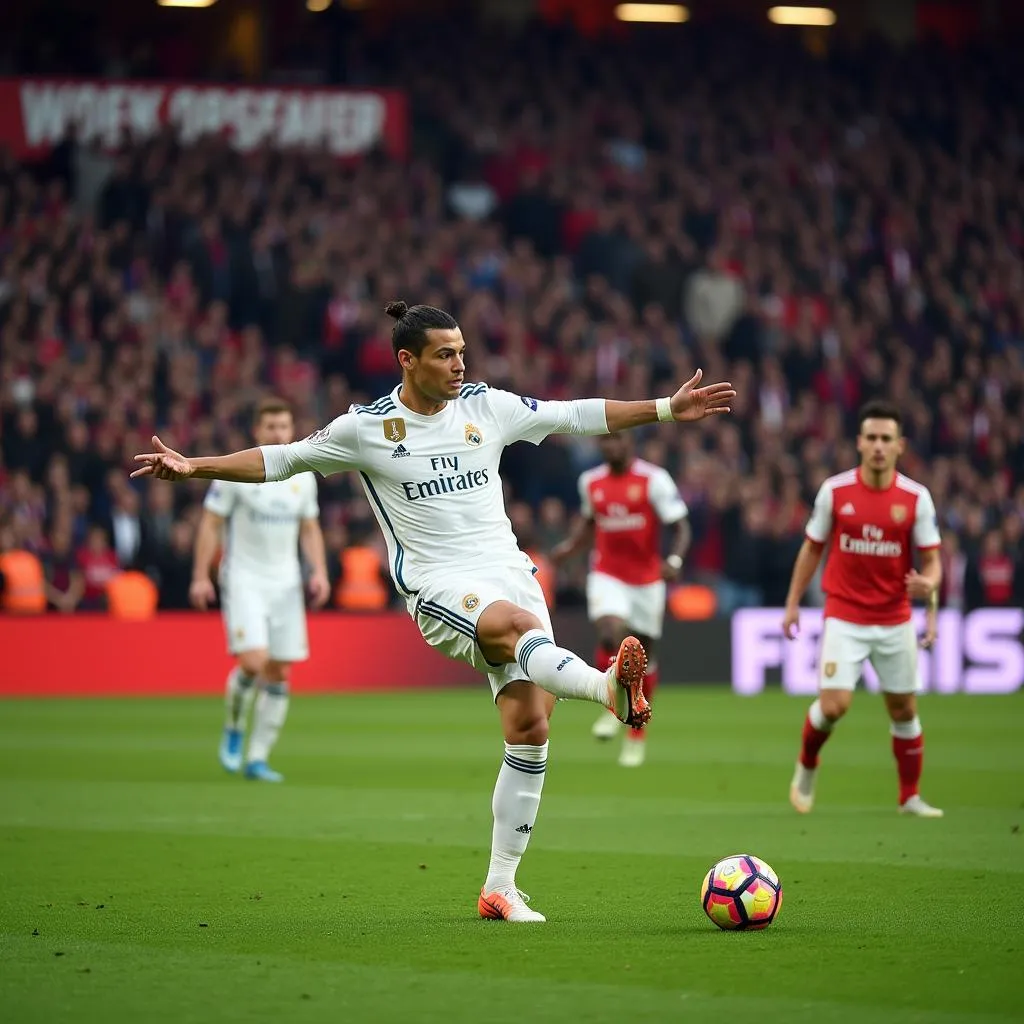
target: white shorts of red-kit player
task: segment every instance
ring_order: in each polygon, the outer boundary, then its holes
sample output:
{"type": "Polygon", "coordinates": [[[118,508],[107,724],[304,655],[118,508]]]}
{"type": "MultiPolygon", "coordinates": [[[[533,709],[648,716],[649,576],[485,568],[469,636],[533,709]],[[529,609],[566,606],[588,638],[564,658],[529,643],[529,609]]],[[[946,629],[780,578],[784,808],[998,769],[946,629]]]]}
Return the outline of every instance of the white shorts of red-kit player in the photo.
{"type": "Polygon", "coordinates": [[[920,689],[916,633],[912,621],[894,625],[862,625],[835,618],[826,618],[823,625],[819,671],[819,686],[823,689],[854,690],[861,676],[865,662],[870,663],[878,677],[881,691],[892,693],[913,693],[920,689]]]}
{"type": "Polygon", "coordinates": [[[632,585],[612,576],[598,572],[591,572],[587,579],[587,594],[588,618],[594,622],[602,618],[610,617],[622,620],[630,630],[644,637],[656,639],[662,636],[666,597],[666,582],[659,580],[648,584],[632,585]]]}

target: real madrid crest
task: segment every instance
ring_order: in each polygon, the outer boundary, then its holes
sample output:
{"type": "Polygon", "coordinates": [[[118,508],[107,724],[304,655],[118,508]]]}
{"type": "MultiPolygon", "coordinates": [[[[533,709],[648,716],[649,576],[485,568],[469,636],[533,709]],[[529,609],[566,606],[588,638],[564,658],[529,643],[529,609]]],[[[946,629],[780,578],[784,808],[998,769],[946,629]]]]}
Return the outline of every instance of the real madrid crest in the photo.
{"type": "Polygon", "coordinates": [[[893,521],[900,524],[906,520],[908,512],[907,507],[903,505],[893,505],[891,508],[891,516],[893,521]]]}
{"type": "Polygon", "coordinates": [[[465,611],[470,612],[474,611],[478,606],[480,602],[478,595],[472,593],[465,595],[462,601],[462,606],[465,611]]]}
{"type": "Polygon", "coordinates": [[[482,434],[478,427],[468,422],[465,426],[465,440],[468,445],[476,447],[480,445],[483,439],[482,434]]]}
{"type": "Polygon", "coordinates": [[[405,422],[403,418],[392,418],[383,420],[383,430],[385,439],[397,444],[405,439],[407,431],[405,422]]]}
{"type": "Polygon", "coordinates": [[[827,678],[832,678],[835,674],[837,670],[837,662],[827,662],[824,666],[824,676],[827,678]]]}

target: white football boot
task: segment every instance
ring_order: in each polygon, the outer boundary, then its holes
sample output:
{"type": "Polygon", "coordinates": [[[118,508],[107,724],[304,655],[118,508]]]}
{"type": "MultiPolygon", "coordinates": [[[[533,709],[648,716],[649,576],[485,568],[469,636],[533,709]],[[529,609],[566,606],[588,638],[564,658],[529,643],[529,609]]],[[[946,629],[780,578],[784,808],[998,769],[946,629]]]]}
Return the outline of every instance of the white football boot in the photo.
{"type": "Polygon", "coordinates": [[[482,887],[478,902],[478,912],[483,919],[504,920],[513,923],[543,923],[547,919],[538,912],[530,910],[528,906],[529,896],[517,889],[514,885],[504,887],[498,891],[486,892],[482,887]]]}
{"type": "Polygon", "coordinates": [[[930,805],[921,798],[920,795],[915,794],[907,799],[899,808],[899,812],[903,814],[927,818],[942,818],[944,815],[944,811],[930,805]]]}
{"type": "Polygon", "coordinates": [[[622,723],[620,723],[613,713],[604,710],[594,724],[591,731],[593,737],[599,740],[604,741],[613,739],[619,734],[622,729],[622,723]]]}
{"type": "Polygon", "coordinates": [[[814,802],[814,793],[817,769],[808,769],[798,761],[796,767],[790,787],[790,803],[799,813],[806,814],[812,810],[814,802]]]}
{"type": "Polygon", "coordinates": [[[646,753],[646,740],[635,738],[628,735],[624,738],[618,762],[621,767],[638,767],[644,764],[646,753]]]}

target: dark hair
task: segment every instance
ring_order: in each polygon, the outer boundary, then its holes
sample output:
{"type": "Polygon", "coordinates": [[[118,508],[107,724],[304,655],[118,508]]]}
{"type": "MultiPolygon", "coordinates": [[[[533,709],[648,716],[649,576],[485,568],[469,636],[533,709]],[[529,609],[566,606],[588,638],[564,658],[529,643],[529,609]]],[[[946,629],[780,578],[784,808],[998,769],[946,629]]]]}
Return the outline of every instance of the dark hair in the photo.
{"type": "Polygon", "coordinates": [[[396,356],[403,348],[416,356],[420,355],[427,341],[427,332],[436,329],[444,330],[458,328],[458,322],[446,311],[428,305],[415,305],[411,307],[401,299],[387,304],[384,312],[396,321],[392,331],[393,350],[396,356]]]}
{"type": "Polygon", "coordinates": [[[864,404],[858,412],[858,430],[862,429],[864,421],[868,419],[886,419],[895,421],[898,428],[902,429],[903,418],[901,410],[895,403],[879,399],[875,399],[864,404]]]}
{"type": "Polygon", "coordinates": [[[253,420],[254,425],[258,425],[264,416],[280,413],[287,413],[292,416],[292,410],[291,406],[285,399],[275,396],[269,396],[261,399],[255,407],[253,420]]]}

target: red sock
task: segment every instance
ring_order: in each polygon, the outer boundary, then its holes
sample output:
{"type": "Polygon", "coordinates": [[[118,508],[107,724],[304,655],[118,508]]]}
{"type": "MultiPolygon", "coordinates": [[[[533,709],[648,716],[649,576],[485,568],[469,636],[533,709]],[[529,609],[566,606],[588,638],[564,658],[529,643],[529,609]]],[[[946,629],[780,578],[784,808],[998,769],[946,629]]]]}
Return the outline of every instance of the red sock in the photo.
{"type": "Polygon", "coordinates": [[[895,736],[892,737],[892,748],[897,764],[899,780],[899,801],[901,805],[910,797],[918,794],[918,786],[922,771],[923,761],[923,734],[913,739],[906,739],[895,736]]]}
{"type": "Polygon", "coordinates": [[[801,752],[799,759],[801,764],[808,769],[815,769],[818,765],[818,753],[832,732],[818,729],[812,724],[809,714],[805,719],[803,727],[801,752]]]}
{"type": "Polygon", "coordinates": [[[617,656],[617,651],[603,644],[598,644],[595,653],[595,667],[603,671],[611,666],[617,656]]]}

